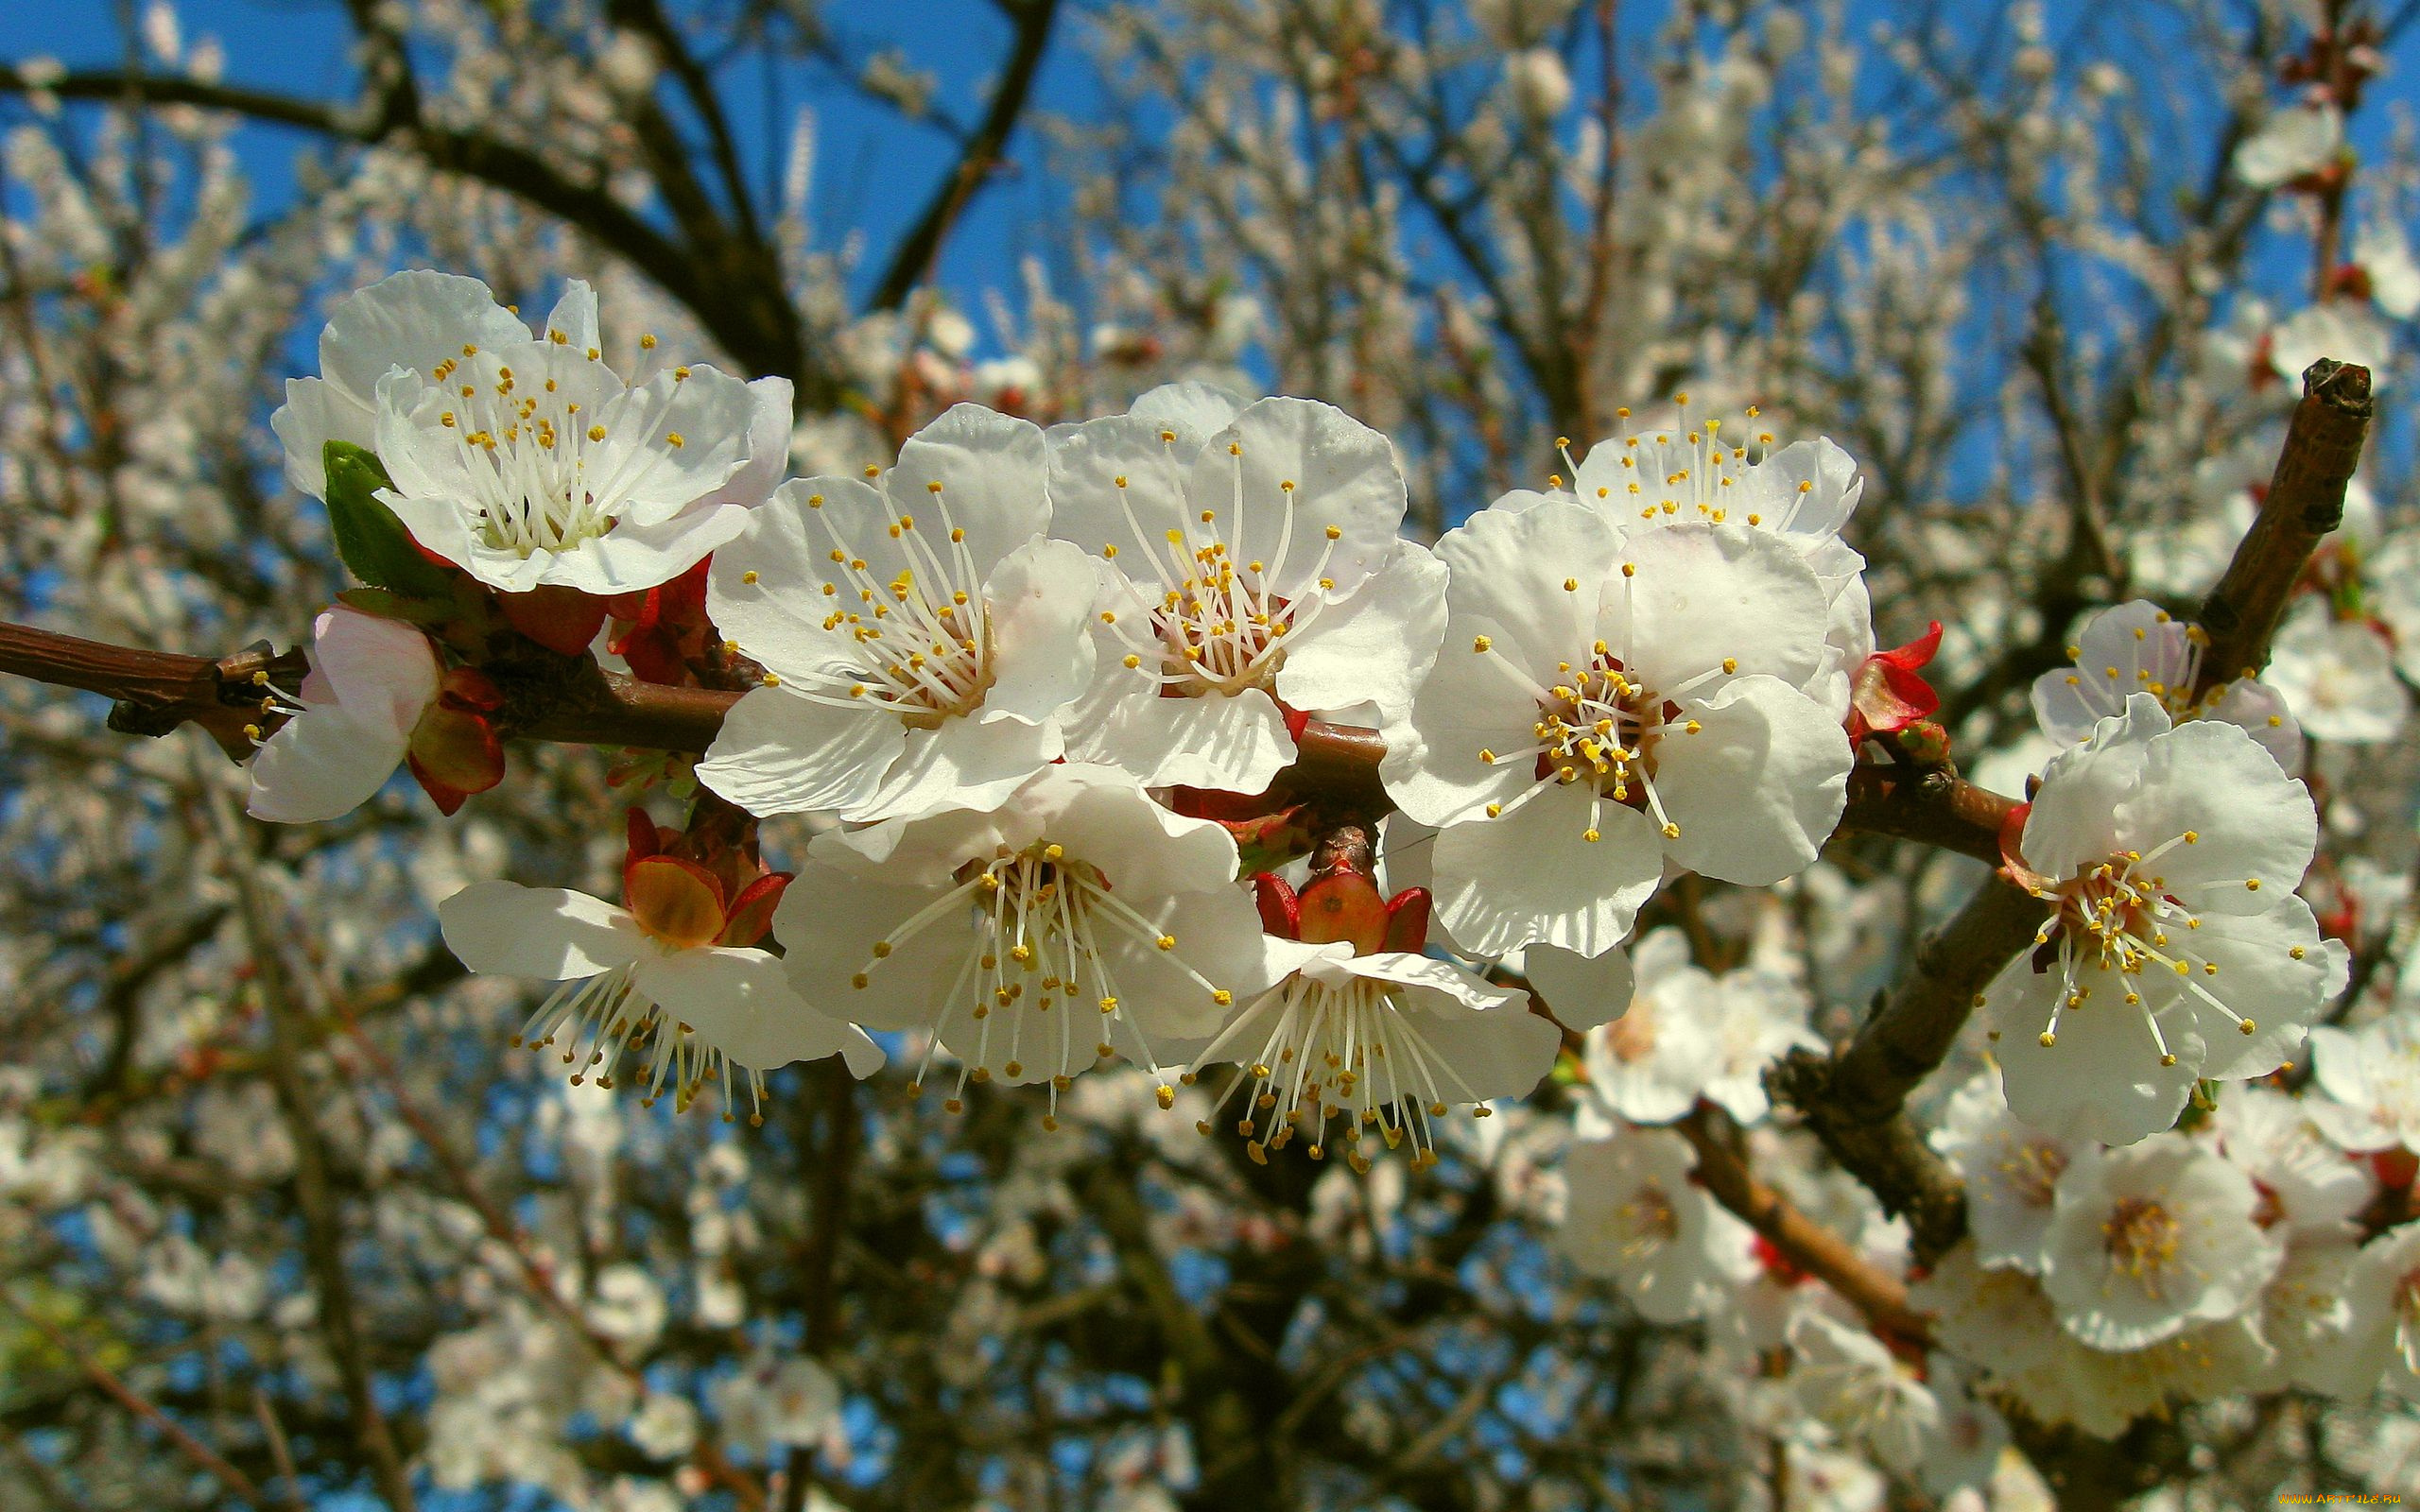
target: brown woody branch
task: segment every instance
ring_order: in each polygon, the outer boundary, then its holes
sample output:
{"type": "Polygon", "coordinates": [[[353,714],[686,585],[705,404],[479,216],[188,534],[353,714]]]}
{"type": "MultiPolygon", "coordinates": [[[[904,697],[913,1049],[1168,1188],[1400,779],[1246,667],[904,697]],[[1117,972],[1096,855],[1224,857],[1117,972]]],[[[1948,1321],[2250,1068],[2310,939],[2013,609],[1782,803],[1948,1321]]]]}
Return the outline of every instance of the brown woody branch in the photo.
{"type": "Polygon", "coordinates": [[[871,309],[899,309],[930,270],[952,226],[1003,158],[1009,141],[1019,120],[1053,29],[1059,0],[1024,0],[1005,8],[1015,19],[1016,31],[1008,59],[984,116],[965,143],[957,163],[938,188],[918,220],[899,244],[870,302],[871,309]]]}
{"type": "Polygon", "coordinates": [[[0,1304],[68,1361],[98,1389],[129,1412],[159,1431],[183,1457],[242,1501],[266,1510],[271,1505],[257,1485],[82,1349],[37,1309],[26,1305],[5,1288],[0,1288],[0,1304]]]}
{"type": "Polygon", "coordinates": [[[1806,1216],[1750,1171],[1739,1146],[1737,1130],[1703,1102],[1674,1126],[1697,1153],[1696,1176],[1712,1197],[1765,1238],[1788,1262],[1818,1280],[1858,1309],[1875,1331],[1915,1346],[1929,1348],[1931,1337],[1928,1322],[1910,1305],[1904,1283],[1869,1263],[1849,1242],[1806,1216]]]}
{"type": "Polygon", "coordinates": [[[2202,607],[2199,622],[2210,637],[2194,692],[2204,695],[2223,682],[2256,672],[2268,662],[2271,639],[2298,578],[2325,536],[2341,525],[2347,485],[2359,464],[2373,411],[2371,375],[2367,368],[2321,358],[2303,373],[2305,397],[2297,404],[2270,485],[2254,524],[2240,542],[2229,567],[2202,607]]]}

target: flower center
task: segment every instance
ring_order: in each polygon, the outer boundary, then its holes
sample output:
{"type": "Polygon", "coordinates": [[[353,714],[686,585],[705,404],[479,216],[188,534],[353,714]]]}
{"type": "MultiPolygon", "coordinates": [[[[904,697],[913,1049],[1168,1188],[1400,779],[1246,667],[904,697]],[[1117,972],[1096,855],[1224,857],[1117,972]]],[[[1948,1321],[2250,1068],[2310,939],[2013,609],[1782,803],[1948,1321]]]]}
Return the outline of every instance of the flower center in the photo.
{"type": "Polygon", "coordinates": [[[2041,1209],[2050,1208],[2055,1198],[2055,1183],[2067,1167],[2068,1160],[2061,1148],[2048,1141],[2029,1140],[2006,1149],[1997,1168],[2008,1188],[2025,1206],[2041,1209]]]}
{"type": "MultiPolygon", "coordinates": [[[[1425,1039],[1398,1005],[1393,985],[1361,977],[1339,988],[1297,973],[1254,1002],[1201,1054],[1201,1062],[1214,1061],[1257,1035],[1263,1041],[1249,1064],[1238,1069],[1218,1099],[1219,1109],[1250,1079],[1247,1108],[1236,1125],[1250,1157],[1259,1164],[1302,1134],[1313,1160],[1324,1159],[1329,1119],[1342,1118],[1348,1162],[1359,1173],[1372,1166],[1360,1146],[1364,1128],[1374,1128],[1391,1150],[1409,1137],[1415,1171],[1436,1163],[1433,1120],[1446,1116],[1448,1101],[1479,1103],[1468,1085],[1425,1039]]],[[[1205,1118],[1196,1127],[1207,1137],[1215,1125],[1205,1118]]],[[[1486,1116],[1490,1109],[1477,1105],[1473,1116],[1486,1116]]]]}
{"type": "MultiPolygon", "coordinates": [[[[538,550],[561,552],[612,531],[626,492],[651,465],[654,446],[683,447],[687,438],[663,428],[670,410],[670,395],[655,413],[628,419],[644,432],[639,445],[623,444],[617,470],[599,476],[590,467],[611,438],[609,428],[553,376],[527,387],[510,366],[466,343],[461,357],[440,362],[430,376],[449,393],[439,424],[456,433],[475,491],[475,529],[487,548],[526,558],[538,550]]],[[[571,387],[594,398],[593,386],[575,385],[571,387]]]]}
{"type": "MultiPolygon", "coordinates": [[[[1637,509],[1642,520],[1676,519],[1721,524],[1730,519],[1731,491],[1750,463],[1750,447],[1725,443],[1720,435],[1723,421],[1711,416],[1692,426],[1687,420],[1688,401],[1685,393],[1677,395],[1675,426],[1652,433],[1651,443],[1644,433],[1623,438],[1618,485],[1597,486],[1592,502],[1607,508],[1618,503],[1637,509]],[[1676,444],[1673,431],[1685,433],[1676,444]]],[[[1804,480],[1776,518],[1754,510],[1744,516],[1746,525],[1790,531],[1815,485],[1804,480]]],[[[1753,439],[1762,458],[1771,456],[1777,438],[1760,426],[1753,439]]],[[[1574,477],[1580,472],[1566,439],[1558,439],[1558,449],[1574,477]]],[[[1759,419],[1759,409],[1749,405],[1744,414],[1750,421],[1759,419]]]]}
{"type": "Polygon", "coordinates": [[[821,623],[827,632],[846,632],[856,650],[854,664],[819,671],[810,682],[788,684],[802,697],[840,707],[886,706],[910,728],[932,729],[978,708],[996,679],[993,630],[979,574],[937,481],[926,485],[940,511],[944,539],[940,544],[906,512],[885,527],[907,563],[887,581],[872,569],[825,510],[823,495],[810,495],[807,504],[832,542],[825,557],[833,571],[820,590],[832,606],[821,623]]]}
{"type": "Polygon", "coordinates": [[[634,984],[631,965],[624,964],[594,976],[562,983],[539,1007],[510,1043],[541,1053],[562,1041],[561,1064],[576,1068],[568,1078],[572,1085],[582,1085],[593,1072],[597,1086],[611,1091],[625,1056],[644,1060],[642,1107],[652,1108],[667,1083],[674,1091],[676,1110],[685,1111],[700,1089],[718,1080],[724,1084],[724,1121],[733,1121],[732,1087],[744,1074],[752,1106],[750,1123],[760,1124],[764,1087],[761,1073],[729,1063],[719,1051],[699,1040],[688,1025],[672,1019],[634,984]]]}
{"type": "MultiPolygon", "coordinates": [[[[1284,580],[1297,524],[1297,486],[1290,480],[1279,483],[1279,500],[1250,503],[1245,499],[1240,444],[1230,443],[1234,497],[1224,524],[1216,509],[1201,507],[1156,539],[1145,530],[1126,497],[1127,476],[1114,479],[1132,539],[1149,564],[1159,593],[1147,636],[1134,633],[1104,615],[1130,651],[1124,662],[1130,669],[1154,664],[1163,696],[1232,696],[1251,687],[1269,692],[1284,658],[1284,642],[1315,619],[1337,586],[1326,571],[1343,530],[1334,523],[1324,527],[1322,550],[1307,575],[1314,586],[1287,597],[1272,586],[1284,580]]],[[[1117,558],[1116,543],[1104,544],[1104,557],[1117,558]]],[[[1163,444],[1174,444],[1175,432],[1162,431],[1163,444]]],[[[1136,584],[1148,593],[1154,584],[1137,576],[1136,584]]]]}
{"type": "MultiPolygon", "coordinates": [[[[1116,897],[1099,868],[1068,856],[1062,845],[1045,841],[962,866],[952,887],[871,946],[869,958],[851,982],[863,990],[901,945],[933,928],[964,930],[965,944],[954,983],[935,1005],[935,1047],[943,1022],[962,1014],[965,1022],[952,1027],[950,1048],[961,1061],[957,1087],[945,1107],[962,1112],[965,1085],[988,1082],[996,1072],[1014,1081],[1032,1066],[1051,1068],[1046,1129],[1056,1129],[1056,1100],[1078,1072],[1120,1051],[1116,1037],[1123,1031],[1131,1059],[1156,1072],[1160,1064],[1131,1011],[1104,944],[1118,937],[1150,947],[1220,1006],[1232,1002],[1232,994],[1209,982],[1174,954],[1178,941],[1116,897]],[[1078,1022],[1087,1002],[1098,1010],[1098,1025],[1078,1022]]],[[[932,1052],[929,1048],[910,1088],[920,1092],[932,1052]]],[[[1162,1107],[1173,1104],[1174,1088],[1160,1087],[1162,1107]]]]}
{"type": "Polygon", "coordinates": [[[1651,1057],[1659,1040],[1651,1007],[1643,999],[1634,1001],[1630,1009],[1605,1026],[1608,1049],[1616,1060],[1626,1065],[1640,1063],[1651,1057]]]}
{"type": "MultiPolygon", "coordinates": [[[[2097,987],[2115,984],[2127,1006],[2141,1008],[2145,999],[2133,979],[2152,969],[2174,973],[2177,988],[2227,1019],[2248,1037],[2256,1031],[2256,1022],[2233,1011],[2204,984],[2220,975],[2220,967],[2186,943],[2204,922],[2166,889],[2166,879],[2148,869],[2176,847],[2199,844],[2199,833],[2187,830],[2146,852],[2129,850],[2083,868],[2064,884],[2035,876],[2031,891],[2055,909],[2034,936],[2036,973],[2057,965],[2062,977],[2048,1023],[2038,1038],[2043,1048],[2053,1047],[2062,1014],[2087,1006],[2097,987]]],[[[2177,1064],[2153,1009],[2144,1012],[2162,1067],[2177,1064]]],[[[2259,891],[2261,881],[2252,877],[2241,884],[2250,891],[2259,891]]],[[[2297,944],[2289,953],[2298,961],[2307,953],[2297,944]]]]}
{"type": "Polygon", "coordinates": [[[2181,1245],[2182,1227],[2167,1208],[2152,1198],[2126,1197],[2118,1202],[2102,1224],[2104,1248],[2114,1269],[2143,1284],[2148,1295],[2159,1297],[2165,1274],[2175,1264],[2181,1245]]]}
{"type": "MultiPolygon", "coordinates": [[[[2194,693],[2209,635],[2198,625],[2180,625],[2162,610],[2152,626],[2135,626],[2132,632],[2132,645],[2123,666],[2113,662],[2102,666],[2094,679],[2113,706],[2121,709],[2131,693],[2143,692],[2156,696],[2175,723],[2197,717],[2222,696],[2227,685],[2222,682],[2198,700],[2194,693]]],[[[2081,686],[2092,672],[2081,665],[2066,679],[2070,686],[2081,686]]],[[[2083,657],[2081,644],[2066,647],[2070,660],[2083,657]]]]}
{"type": "Polygon", "coordinates": [[[1625,1259],[1635,1260],[1647,1257],[1680,1238],[1680,1220],[1677,1209],[1661,1184],[1651,1180],[1640,1185],[1617,1210],[1617,1217],[1626,1234],[1618,1251],[1625,1259]]]}
{"type": "MultiPolygon", "coordinates": [[[[1666,839],[1679,838],[1681,828],[1666,811],[1655,785],[1662,744],[1673,735],[1698,735],[1703,729],[1682,703],[1708,683],[1738,672],[1736,658],[1660,691],[1646,684],[1604,640],[1596,641],[1582,662],[1559,661],[1554,683],[1543,686],[1480,634],[1472,646],[1537,700],[1539,715],[1531,730],[1537,745],[1511,752],[1480,747],[1478,759],[1488,766],[1530,758],[1535,782],[1509,802],[1487,804],[1488,818],[1513,812],[1551,785],[1588,784],[1591,814],[1582,839],[1599,841],[1603,804],[1609,802],[1648,814],[1666,839]]],[[[1625,595],[1634,569],[1623,564],[1625,595]]],[[[1565,591],[1578,592],[1578,579],[1565,579],[1565,591]]]]}

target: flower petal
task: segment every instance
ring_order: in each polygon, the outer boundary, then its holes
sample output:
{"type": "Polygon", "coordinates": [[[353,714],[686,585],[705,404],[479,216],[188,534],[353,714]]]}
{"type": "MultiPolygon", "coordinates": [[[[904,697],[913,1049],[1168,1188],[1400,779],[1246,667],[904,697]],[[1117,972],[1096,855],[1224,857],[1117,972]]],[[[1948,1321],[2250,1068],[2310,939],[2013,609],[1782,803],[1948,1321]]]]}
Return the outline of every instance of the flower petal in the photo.
{"type": "Polygon", "coordinates": [[[952,716],[934,729],[908,729],[876,792],[842,812],[853,822],[923,817],[951,809],[990,810],[1000,805],[1024,781],[1061,756],[1063,745],[1057,728],[1010,719],[983,722],[969,716],[952,716]]]}
{"type": "Polygon", "coordinates": [[[724,486],[749,460],[750,438],[758,405],[747,384],[709,366],[697,366],[681,378],[674,369],[606,401],[593,418],[607,433],[586,455],[587,486],[629,524],[656,525],[724,486]]]}
{"type": "Polygon", "coordinates": [[[531,335],[519,318],[497,305],[486,284],[474,278],[418,269],[397,273],[347,297],[336,306],[319,339],[320,373],[333,387],[367,407],[372,406],[381,377],[398,366],[425,376],[443,361],[461,357],[464,344],[493,349],[529,341],[531,335]]]}
{"type": "Polygon", "coordinates": [[[1743,676],[1714,699],[1691,711],[1702,728],[1694,734],[1668,730],[1663,740],[1664,756],[1653,778],[1655,791],[1680,833],[1666,845],[1679,862],[1718,879],[1751,885],[1772,885],[1810,866],[1845,808],[1845,782],[1854,759],[1841,727],[1815,700],[1775,678],[1743,676]]]}
{"type": "Polygon", "coordinates": [[[983,599],[990,615],[993,683],[983,696],[984,716],[999,713],[1040,724],[1085,691],[1092,679],[1097,650],[1089,628],[1098,584],[1094,563],[1077,546],[1062,541],[1033,541],[1012,552],[994,568],[983,585],[983,599]]]}
{"type": "Polygon", "coordinates": [[[252,758],[248,769],[251,785],[248,812],[257,818],[277,823],[310,823],[339,817],[375,796],[404,759],[406,739],[389,730],[364,725],[339,705],[304,710],[273,734],[252,758]]]}
{"type": "Polygon", "coordinates": [[[964,546],[978,576],[987,574],[1006,556],[1046,529],[1050,519],[1044,436],[1031,422],[970,404],[956,404],[903,444],[897,465],[884,479],[884,489],[896,511],[912,515],[934,514],[937,526],[928,539],[945,539],[951,527],[965,531],[964,546]]]}
{"type": "Polygon", "coordinates": [[[853,1074],[861,1078],[882,1063],[881,1050],[856,1025],[818,1013],[788,986],[781,961],[760,950],[710,946],[643,957],[632,970],[635,985],[677,1022],[687,1024],[699,1039],[738,1065],[758,1071],[843,1054],[853,1074]]]}
{"type": "Polygon", "coordinates": [[[350,716],[366,726],[407,737],[438,692],[440,667],[428,638],[414,626],[336,606],[316,619],[312,663],[350,716]]]}
{"type": "Polygon", "coordinates": [[[1199,697],[1160,697],[1147,669],[1133,673],[1114,665],[1103,669],[1094,690],[1067,717],[1071,758],[1116,765],[1150,786],[1184,785],[1249,794],[1265,791],[1278,771],[1293,760],[1297,750],[1275,701],[1257,688],[1199,697]]]}
{"type": "Polygon", "coordinates": [[[1831,602],[1812,570],[1791,546],[1772,535],[1742,525],[1687,524],[1631,530],[1621,541],[1620,557],[1635,568],[1635,576],[1613,578],[1602,593],[1594,634],[1651,687],[1668,688],[1700,675],[1770,675],[1793,687],[1804,687],[1823,666],[1831,602]]]}
{"type": "Polygon", "coordinates": [[[753,689],[726,713],[721,728],[696,774],[714,792],[760,816],[806,811],[853,809],[872,799],[906,747],[906,729],[896,717],[881,710],[856,711],[813,701],[781,687],[753,689]]]}
{"type": "Polygon", "coordinates": [[[1636,987],[1632,962],[1618,947],[1590,957],[1548,944],[1534,944],[1524,949],[1523,972],[1559,1022],[1570,1030],[1583,1032],[1618,1019],[1630,1008],[1636,987]]]}
{"type": "Polygon", "coordinates": [[[1467,647],[1474,633],[1491,633],[1498,653],[1510,657],[1533,679],[1551,684],[1562,663],[1586,652],[1595,635],[1599,588],[1616,569],[1617,542],[1614,529],[1596,512],[1555,498],[1517,511],[1495,507],[1479,511],[1439,541],[1434,554],[1450,568],[1448,648],[1442,657],[1450,664],[1456,647],[1467,647]],[[1566,578],[1581,585],[1576,593],[1563,588],[1566,578]]]}
{"type": "Polygon", "coordinates": [[[1190,472],[1187,505],[1225,520],[1222,534],[1238,560],[1264,559],[1270,565],[1264,581],[1278,594],[1296,599],[1316,592],[1322,576],[1346,593],[1389,559],[1408,506],[1403,475],[1388,438],[1330,404],[1282,396],[1250,404],[1201,451],[1190,472]]]}
{"type": "Polygon", "coordinates": [[[504,881],[476,883],[447,899],[439,906],[440,926],[449,949],[475,972],[556,980],[591,976],[653,953],[651,947],[626,912],[588,894],[559,888],[533,888],[504,881]]]}
{"type": "Polygon", "coordinates": [[[1318,713],[1366,707],[1374,716],[1366,722],[1382,727],[1408,717],[1415,695],[1435,665],[1445,621],[1447,569],[1429,551],[1406,541],[1383,568],[1342,602],[1325,606],[1304,632],[1288,638],[1275,682],[1277,694],[1291,708],[1318,713]]]}
{"type": "Polygon", "coordinates": [[[2136,788],[2114,807],[2118,834],[2131,849],[2169,848],[2145,869],[2162,878],[2164,889],[2198,911],[2264,915],[2303,880],[2317,845],[2317,813],[2304,782],[2283,776],[2273,760],[2246,731],[2236,726],[2204,719],[2190,721],[2147,744],[2136,788]],[[2192,844],[2168,844],[2189,832],[2197,837],[2192,844]],[[2247,879],[2258,879],[2269,891],[2247,889],[2247,879]]]}
{"type": "Polygon", "coordinates": [[[1662,877],[1662,848],[1651,822],[1623,805],[1604,804],[1597,820],[1603,838],[1592,843],[1582,838],[1592,818],[1583,787],[1555,786],[1498,818],[1471,820],[1443,828],[1432,849],[1438,915],[1459,946],[1477,954],[1495,955],[1536,939],[1594,956],[1616,946],[1662,877]]]}
{"type": "Polygon", "coordinates": [[[2115,814],[2138,783],[2152,740],[2170,730],[2169,717],[2158,699],[2145,693],[2130,696],[2123,713],[2101,720],[2087,744],[2064,752],[2050,763],[2024,826],[2021,850],[2031,869],[2058,880],[2069,879],[2083,866],[2100,863],[2121,849],[2115,814]]]}

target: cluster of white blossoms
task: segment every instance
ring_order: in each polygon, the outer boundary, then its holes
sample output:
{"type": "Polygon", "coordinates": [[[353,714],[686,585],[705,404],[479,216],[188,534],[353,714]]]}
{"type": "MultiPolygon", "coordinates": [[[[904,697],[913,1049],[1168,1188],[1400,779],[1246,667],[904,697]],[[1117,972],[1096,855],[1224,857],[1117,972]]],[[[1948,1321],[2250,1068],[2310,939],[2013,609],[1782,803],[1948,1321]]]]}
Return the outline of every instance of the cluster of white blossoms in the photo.
{"type": "MultiPolygon", "coordinates": [[[[372,796],[400,761],[444,804],[499,780],[510,697],[600,649],[641,680],[733,697],[709,751],[642,768],[692,804],[680,827],[631,811],[620,905],[567,889],[476,883],[440,909],[446,941],[474,970],[559,981],[518,1037],[585,1081],[755,1108],[771,1067],[837,1054],[860,1077],[896,1055],[957,1113],[986,1085],[1027,1086],[1046,1129],[1087,1071],[1127,1061],[1159,1102],[1265,1162],[1290,1146],[1369,1172],[1381,1146],[1435,1162],[1458,1108],[1483,1118],[1563,1066],[1558,1249],[1651,1321],[1713,1323],[1756,1354],[1781,1350],[1811,1467],[1863,1455],[1941,1492],[1982,1475],[2006,1433],[1985,1393],[2096,1432],[2220,1379],[2353,1391],[2384,1376],[2420,1385],[2420,1242],[2400,1229],[2362,1242],[2381,1162],[2420,1138],[2420,1034],[2405,1019],[2311,1035],[2318,1090],[2303,1099],[2249,1083],[2290,1068],[2348,969],[2297,892],[2318,840],[2298,697],[2252,677],[2204,678],[2205,636],[2145,601],[2095,615],[2032,700],[2055,758],[2004,835],[2005,875],[2043,904],[2034,940],[1977,999],[1997,1065],[1955,1097],[1938,1144],[1966,1181],[1971,1233],[1919,1289],[1935,1338],[1876,1337],[1717,1200],[1698,1175],[1703,1139],[1774,1140],[1765,1074],[1791,1051],[1822,1049],[1805,962],[1789,947],[1723,962],[1696,933],[1639,916],[1677,876],[1763,887],[1806,872],[1841,817],[1858,748],[1938,706],[1918,673],[1942,635],[1877,651],[1859,557],[1841,538],[1863,484],[1841,449],[1690,414],[1596,445],[1542,491],[1514,490],[1425,547],[1402,538],[1407,486],[1390,441],[1328,404],[1173,384],[1115,417],[1052,428],[960,404],[859,473],[784,480],[786,391],[639,354],[633,383],[604,361],[592,296],[577,285],[533,333],[471,281],[406,273],[344,303],[278,420],[295,483],[325,497],[348,563],[369,583],[321,618],[306,681],[264,690],[253,809],[265,818],[325,818],[372,796]],[[1372,753],[1383,790],[1340,800],[1288,772],[1343,746],[1372,753]],[[804,815],[785,871],[759,854],[755,818],[804,815]]],[[[1848,1205],[1858,1243],[1891,1265],[1905,1233],[1848,1205]]]]}
{"type": "MultiPolygon", "coordinates": [[[[2224,1089],[2212,1114],[2188,1131],[2166,1131],[2123,1146],[2046,1133],[2012,1115],[1990,1071],[1959,1090],[1934,1140],[1965,1182],[1971,1233],[1915,1290],[1913,1298],[1935,1313],[1938,1340],[2041,1420],[2106,1435],[2172,1402],[2292,1387],[2359,1401],[2382,1384],[2420,1400],[2420,1224],[2376,1229],[2377,1204],[2410,1184],[2411,1170],[2376,1158],[2394,1137],[2378,1135],[2364,1105],[2339,1101],[2327,1086],[2299,1097],[2265,1085],[2224,1089]]],[[[2381,1022],[2408,1040],[2410,1011],[2381,1022]]]]}

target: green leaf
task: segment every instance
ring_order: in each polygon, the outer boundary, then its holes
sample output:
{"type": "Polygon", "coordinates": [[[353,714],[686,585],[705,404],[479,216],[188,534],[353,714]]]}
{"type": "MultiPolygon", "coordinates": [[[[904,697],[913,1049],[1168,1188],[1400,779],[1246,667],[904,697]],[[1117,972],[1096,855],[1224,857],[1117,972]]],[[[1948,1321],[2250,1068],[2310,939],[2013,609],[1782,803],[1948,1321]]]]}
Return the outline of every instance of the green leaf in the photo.
{"type": "Polygon", "coordinates": [[[337,596],[339,601],[365,613],[423,625],[442,625],[454,618],[458,610],[451,601],[413,598],[381,588],[351,588],[339,592],[337,596]]]}
{"type": "Polygon", "coordinates": [[[375,495],[391,482],[377,456],[368,450],[338,439],[325,443],[326,501],[337,550],[346,567],[363,583],[415,598],[450,598],[450,575],[420,556],[400,518],[375,495]]]}

